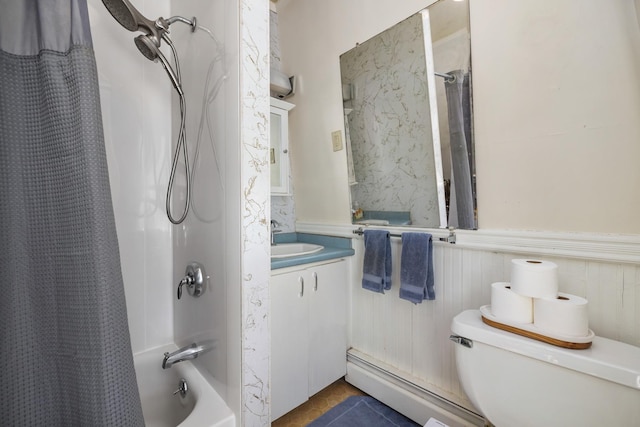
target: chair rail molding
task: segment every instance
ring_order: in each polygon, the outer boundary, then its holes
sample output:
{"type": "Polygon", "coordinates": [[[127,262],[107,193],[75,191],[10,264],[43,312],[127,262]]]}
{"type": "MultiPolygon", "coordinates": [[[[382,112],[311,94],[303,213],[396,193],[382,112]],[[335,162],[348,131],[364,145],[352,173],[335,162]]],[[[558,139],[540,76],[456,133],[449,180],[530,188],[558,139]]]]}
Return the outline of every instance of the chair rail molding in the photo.
{"type": "MultiPolygon", "coordinates": [[[[490,251],[527,254],[540,256],[561,257],[610,262],[640,264],[640,235],[554,232],[511,230],[480,230],[455,230],[457,247],[490,251]]],[[[296,231],[306,233],[334,235],[336,236],[358,238],[352,231],[359,229],[360,225],[346,224],[296,222],[296,231]]],[[[398,234],[405,232],[425,232],[430,233],[436,238],[445,238],[450,234],[448,229],[385,227],[369,226],[365,228],[382,228],[398,234]]],[[[448,244],[440,242],[433,243],[448,244]]]]}

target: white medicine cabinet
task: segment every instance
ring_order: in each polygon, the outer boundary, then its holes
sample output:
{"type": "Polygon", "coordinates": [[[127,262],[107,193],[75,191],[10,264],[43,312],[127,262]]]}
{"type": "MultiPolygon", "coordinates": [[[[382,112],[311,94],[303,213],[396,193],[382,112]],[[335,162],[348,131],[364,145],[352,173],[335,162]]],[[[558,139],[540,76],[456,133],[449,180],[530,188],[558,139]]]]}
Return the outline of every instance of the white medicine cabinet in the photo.
{"type": "Polygon", "coordinates": [[[270,163],[271,195],[290,195],[289,175],[290,171],[289,161],[288,128],[288,113],[295,105],[272,97],[271,96],[270,132],[270,163]]]}

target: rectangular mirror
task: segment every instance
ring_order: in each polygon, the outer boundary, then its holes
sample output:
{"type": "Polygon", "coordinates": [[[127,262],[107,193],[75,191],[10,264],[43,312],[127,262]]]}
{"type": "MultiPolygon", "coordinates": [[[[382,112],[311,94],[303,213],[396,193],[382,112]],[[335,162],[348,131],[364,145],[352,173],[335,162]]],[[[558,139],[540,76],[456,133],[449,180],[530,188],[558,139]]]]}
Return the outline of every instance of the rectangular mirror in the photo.
{"type": "Polygon", "coordinates": [[[441,0],[341,55],[340,61],[345,120],[345,130],[353,219],[353,223],[399,226],[477,228],[472,103],[469,13],[467,1],[441,0]]]}

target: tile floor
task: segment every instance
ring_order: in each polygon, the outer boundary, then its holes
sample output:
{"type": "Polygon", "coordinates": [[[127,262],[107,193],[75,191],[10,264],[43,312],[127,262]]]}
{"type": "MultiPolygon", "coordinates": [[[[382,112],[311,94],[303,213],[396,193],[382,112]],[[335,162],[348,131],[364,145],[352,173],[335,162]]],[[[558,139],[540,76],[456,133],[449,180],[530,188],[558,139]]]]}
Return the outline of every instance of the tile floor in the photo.
{"type": "Polygon", "coordinates": [[[350,396],[367,394],[346,382],[344,379],[340,379],[319,392],[313,396],[305,403],[279,418],[272,423],[272,427],[303,427],[323,414],[350,396]]]}

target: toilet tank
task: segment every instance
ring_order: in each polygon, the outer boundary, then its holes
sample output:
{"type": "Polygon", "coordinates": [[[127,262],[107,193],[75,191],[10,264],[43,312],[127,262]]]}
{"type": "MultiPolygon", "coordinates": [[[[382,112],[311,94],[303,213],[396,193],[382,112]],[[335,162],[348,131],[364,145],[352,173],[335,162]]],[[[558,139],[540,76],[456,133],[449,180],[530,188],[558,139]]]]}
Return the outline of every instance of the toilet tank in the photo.
{"type": "Polygon", "coordinates": [[[479,310],[468,310],[457,315],[453,320],[451,328],[454,334],[472,341],[470,347],[455,343],[455,355],[459,378],[465,392],[474,405],[497,427],[610,426],[640,426],[640,348],[619,342],[599,337],[594,338],[591,348],[583,350],[574,350],[557,347],[491,327],[482,322],[479,310]]]}

